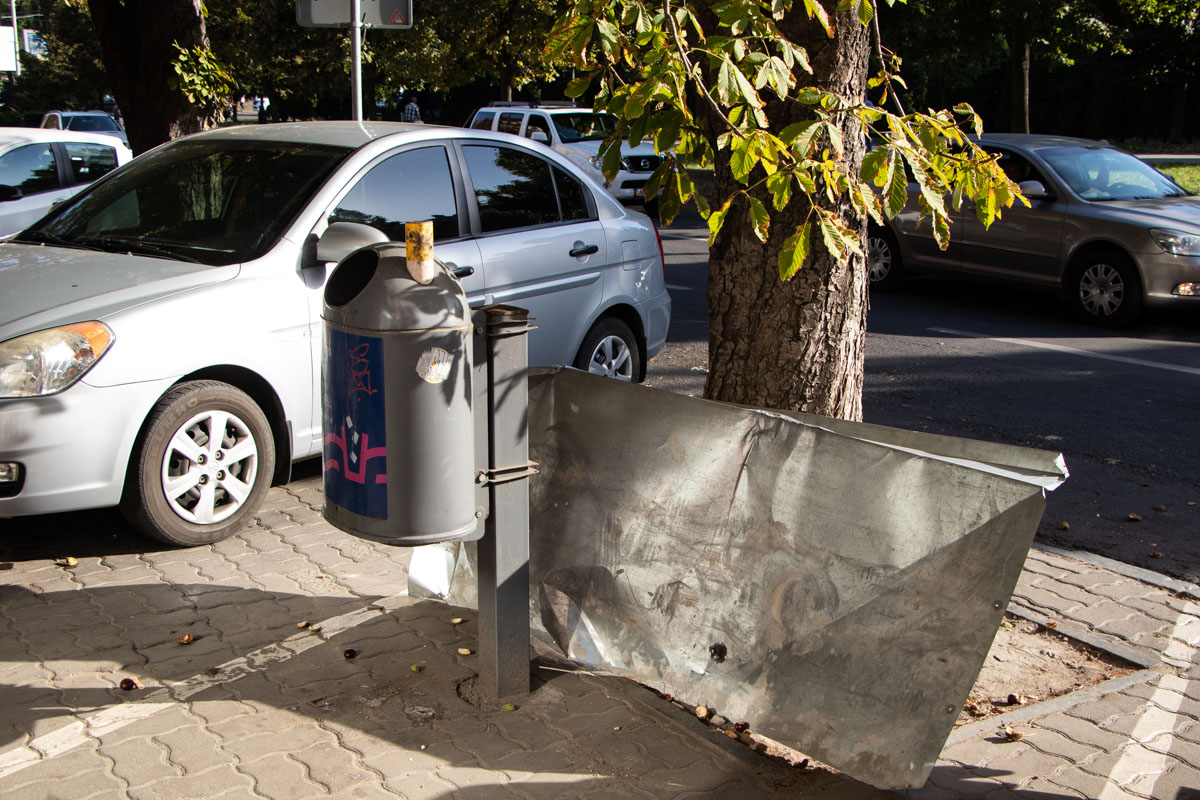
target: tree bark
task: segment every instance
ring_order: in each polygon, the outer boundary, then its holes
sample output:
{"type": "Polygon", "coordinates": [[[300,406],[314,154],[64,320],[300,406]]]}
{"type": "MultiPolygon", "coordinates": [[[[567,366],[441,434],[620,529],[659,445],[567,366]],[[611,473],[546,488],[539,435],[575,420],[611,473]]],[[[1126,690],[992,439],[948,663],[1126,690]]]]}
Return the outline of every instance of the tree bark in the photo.
{"type": "Polygon", "coordinates": [[[1171,93],[1171,104],[1169,142],[1178,144],[1184,142],[1186,127],[1187,98],[1188,80],[1185,75],[1176,74],[1172,80],[1171,93]]]}
{"type": "Polygon", "coordinates": [[[1006,33],[1010,57],[1010,123],[1011,133],[1030,133],[1030,83],[1031,49],[1028,32],[1027,17],[1029,12],[1017,12],[1006,33]]]}
{"type": "MultiPolygon", "coordinates": [[[[765,245],[755,237],[748,216],[748,203],[736,202],[710,252],[708,290],[709,322],[709,372],[704,395],[711,399],[748,405],[797,410],[844,419],[861,419],[868,280],[863,256],[852,256],[844,266],[833,260],[816,233],[808,261],[789,282],[780,281],[777,263],[784,241],[810,211],[801,194],[781,212],[775,211],[765,191],[757,196],[771,212],[770,237],[765,245]]],[[[835,15],[836,36],[831,39],[799,9],[780,24],[791,40],[807,49],[814,73],[796,73],[800,85],[814,85],[853,98],[864,97],[869,56],[868,31],[847,13],[835,15]]],[[[845,144],[845,172],[858,174],[866,142],[858,122],[847,118],[841,123],[845,144]]],[[[794,101],[775,102],[766,109],[775,130],[812,115],[807,107],[794,101]]],[[[715,205],[719,205],[739,187],[731,175],[727,151],[719,150],[714,171],[715,205]]],[[[865,235],[865,222],[846,200],[834,208],[846,226],[865,235]]]]}
{"type": "Polygon", "coordinates": [[[169,82],[174,73],[171,66],[178,54],[175,44],[185,48],[208,45],[200,0],[88,0],[88,5],[101,47],[103,62],[122,116],[131,148],[137,154],[176,137],[204,129],[211,121],[203,110],[193,107],[179,90],[170,88],[169,82]]]}

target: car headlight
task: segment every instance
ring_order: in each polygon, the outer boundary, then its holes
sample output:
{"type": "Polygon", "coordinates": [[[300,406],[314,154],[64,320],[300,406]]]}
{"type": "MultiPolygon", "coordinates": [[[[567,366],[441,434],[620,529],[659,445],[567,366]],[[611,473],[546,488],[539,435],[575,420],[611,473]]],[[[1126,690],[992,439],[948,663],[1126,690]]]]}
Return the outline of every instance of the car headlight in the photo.
{"type": "Polygon", "coordinates": [[[34,397],[58,393],[68,388],[81,378],[99,359],[114,341],[112,331],[105,325],[97,321],[89,321],[31,333],[0,343],[0,398],[34,397]]]}
{"type": "Polygon", "coordinates": [[[1200,235],[1190,234],[1179,231],[1164,229],[1151,229],[1149,233],[1153,240],[1165,251],[1171,254],[1181,256],[1200,256],[1200,235]]]}

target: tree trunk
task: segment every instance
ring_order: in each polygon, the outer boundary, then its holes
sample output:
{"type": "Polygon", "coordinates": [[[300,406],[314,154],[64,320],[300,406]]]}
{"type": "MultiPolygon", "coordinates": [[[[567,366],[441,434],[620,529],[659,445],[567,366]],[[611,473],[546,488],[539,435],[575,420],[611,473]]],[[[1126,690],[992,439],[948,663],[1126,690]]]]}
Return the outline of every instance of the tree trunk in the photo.
{"type": "Polygon", "coordinates": [[[1030,133],[1030,82],[1031,50],[1028,33],[1027,18],[1028,12],[1017,12],[1006,33],[1010,56],[1010,132],[1030,133]]]}
{"type": "Polygon", "coordinates": [[[1185,137],[1186,129],[1187,96],[1188,80],[1184,75],[1175,75],[1172,81],[1171,96],[1170,128],[1169,141],[1173,143],[1182,143],[1185,137]]]}
{"type": "Polygon", "coordinates": [[[185,48],[208,45],[200,0],[88,0],[88,5],[101,47],[103,62],[122,116],[131,148],[135,155],[176,137],[204,129],[211,121],[204,111],[193,106],[179,90],[170,88],[169,81],[174,74],[171,66],[178,54],[175,44],[185,48]]]}
{"type": "MultiPolygon", "coordinates": [[[[851,256],[846,266],[838,266],[815,233],[810,258],[795,277],[785,284],[778,276],[777,258],[785,240],[809,212],[801,194],[782,212],[775,212],[766,193],[759,197],[771,212],[771,236],[764,246],[752,232],[746,202],[740,201],[732,208],[710,252],[708,291],[709,319],[709,372],[704,395],[711,399],[749,405],[796,410],[854,420],[861,419],[868,280],[863,256],[851,256]]],[[[869,54],[868,31],[847,13],[835,15],[836,37],[831,39],[799,9],[780,24],[791,40],[807,48],[815,74],[797,73],[799,83],[815,85],[851,98],[864,96],[869,54]]],[[[865,139],[856,119],[843,122],[846,172],[857,175],[865,149],[865,139]]],[[[719,150],[714,172],[716,205],[723,203],[738,187],[729,168],[728,151],[719,150]]],[[[774,104],[766,110],[776,131],[810,115],[807,106],[790,102],[774,104]]],[[[834,208],[846,226],[865,234],[865,222],[846,201],[834,208]]]]}

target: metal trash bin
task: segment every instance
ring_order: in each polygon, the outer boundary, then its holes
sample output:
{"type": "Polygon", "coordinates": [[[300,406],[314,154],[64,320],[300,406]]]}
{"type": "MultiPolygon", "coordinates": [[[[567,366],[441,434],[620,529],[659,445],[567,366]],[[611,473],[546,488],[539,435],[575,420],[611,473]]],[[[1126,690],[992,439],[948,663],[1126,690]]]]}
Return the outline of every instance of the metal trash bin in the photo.
{"type": "Polygon", "coordinates": [[[472,416],[471,313],[462,287],[445,266],[429,258],[409,264],[403,244],[387,243],[359,249],[339,263],[328,280],[324,293],[323,440],[324,516],[331,524],[353,535],[391,545],[413,546],[464,538],[476,530],[474,429],[472,416]]]}

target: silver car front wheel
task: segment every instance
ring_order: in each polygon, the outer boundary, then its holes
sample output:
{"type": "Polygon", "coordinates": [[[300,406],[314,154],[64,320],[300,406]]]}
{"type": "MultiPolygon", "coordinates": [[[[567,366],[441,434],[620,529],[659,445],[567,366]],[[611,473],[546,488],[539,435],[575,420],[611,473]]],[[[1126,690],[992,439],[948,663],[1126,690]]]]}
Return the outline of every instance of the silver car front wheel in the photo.
{"type": "Polygon", "coordinates": [[[903,267],[896,240],[889,230],[872,226],[868,230],[866,261],[870,288],[884,290],[897,286],[903,279],[903,267]]]}
{"type": "Polygon", "coordinates": [[[274,468],[274,446],[270,427],[262,411],[248,395],[229,385],[213,381],[198,381],[181,385],[164,396],[149,417],[131,462],[122,509],[128,519],[144,533],[172,544],[193,545],[218,541],[237,531],[258,508],[267,491],[274,468]]]}

